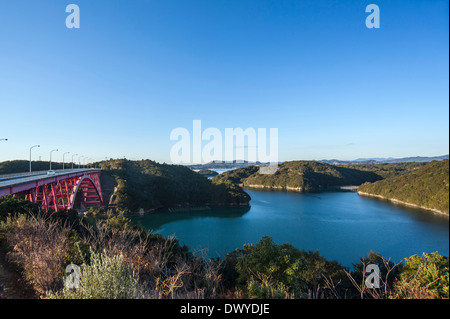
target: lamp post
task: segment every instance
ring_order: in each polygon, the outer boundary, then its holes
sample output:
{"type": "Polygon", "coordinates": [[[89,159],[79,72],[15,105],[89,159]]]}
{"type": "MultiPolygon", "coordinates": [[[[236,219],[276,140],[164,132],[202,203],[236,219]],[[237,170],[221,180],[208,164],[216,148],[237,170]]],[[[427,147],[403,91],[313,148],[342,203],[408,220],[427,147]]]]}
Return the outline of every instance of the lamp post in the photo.
{"type": "Polygon", "coordinates": [[[52,164],[51,166],[52,162],[52,152],[58,151],[58,149],[53,149],[55,150],[50,151],[50,166],[49,170],[52,170],[52,164]]]}
{"type": "Polygon", "coordinates": [[[0,139],[0,141],[8,141],[8,139],[0,139]]]}
{"type": "Polygon", "coordinates": [[[82,167],[81,166],[81,158],[84,158],[84,156],[80,156],[78,160],[79,160],[79,163],[78,168],[82,167]]]}
{"type": "Polygon", "coordinates": [[[65,162],[64,158],[65,154],[70,154],[70,152],[66,152],[64,153],[63,154],[63,171],[65,168],[65,162]]]}
{"type": "Polygon", "coordinates": [[[77,156],[79,154],[73,154],[72,157],[72,170],[74,167],[74,156],[77,156]]]}
{"type": "Polygon", "coordinates": [[[29,168],[29,172],[31,175],[32,170],[31,165],[31,151],[33,148],[40,147],[40,145],[35,145],[31,147],[30,146],[29,155],[30,153],[29,168]]]}

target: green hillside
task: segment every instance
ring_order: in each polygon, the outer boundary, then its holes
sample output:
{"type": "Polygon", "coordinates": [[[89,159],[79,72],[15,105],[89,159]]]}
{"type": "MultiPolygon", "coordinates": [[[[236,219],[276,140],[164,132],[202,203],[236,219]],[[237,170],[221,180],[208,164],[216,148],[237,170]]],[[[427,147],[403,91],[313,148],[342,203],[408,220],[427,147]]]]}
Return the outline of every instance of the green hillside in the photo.
{"type": "MultiPolygon", "coordinates": [[[[21,173],[29,172],[29,161],[23,160],[15,160],[13,161],[8,161],[0,162],[0,175],[8,174],[21,173]]],[[[49,170],[49,161],[32,161],[32,168],[33,172],[38,171],[44,171],[49,170]]],[[[56,170],[58,169],[62,169],[62,163],[52,162],[52,169],[56,170]]],[[[65,168],[71,168],[72,163],[65,163],[65,168]]],[[[77,168],[77,165],[74,166],[77,168]]]]}
{"type": "Polygon", "coordinates": [[[358,170],[372,172],[384,179],[385,178],[396,176],[409,173],[420,167],[425,165],[428,163],[418,162],[405,162],[403,163],[390,163],[368,164],[362,164],[342,165],[341,167],[353,168],[358,170]]]}
{"type": "Polygon", "coordinates": [[[203,176],[186,167],[177,165],[160,164],[150,160],[133,161],[125,160],[112,160],[101,163],[102,173],[114,177],[117,184],[113,202],[121,212],[134,212],[142,208],[144,210],[170,206],[185,205],[197,206],[206,205],[247,205],[251,198],[241,189],[230,182],[218,181],[214,183],[203,176]]]}
{"type": "Polygon", "coordinates": [[[407,203],[437,210],[447,214],[449,213],[449,160],[434,161],[416,169],[407,174],[392,177],[372,183],[367,183],[360,186],[358,190],[361,193],[366,193],[373,195],[381,196],[387,199],[393,199],[407,203]]]}
{"type": "Polygon", "coordinates": [[[312,161],[293,161],[280,164],[278,171],[274,174],[260,174],[258,168],[252,167],[247,167],[224,173],[214,178],[215,181],[222,180],[227,180],[250,187],[278,188],[285,189],[295,189],[307,192],[314,192],[324,190],[330,187],[349,185],[359,185],[368,181],[373,182],[382,179],[381,176],[368,170],[359,170],[349,166],[338,166],[312,161]]]}

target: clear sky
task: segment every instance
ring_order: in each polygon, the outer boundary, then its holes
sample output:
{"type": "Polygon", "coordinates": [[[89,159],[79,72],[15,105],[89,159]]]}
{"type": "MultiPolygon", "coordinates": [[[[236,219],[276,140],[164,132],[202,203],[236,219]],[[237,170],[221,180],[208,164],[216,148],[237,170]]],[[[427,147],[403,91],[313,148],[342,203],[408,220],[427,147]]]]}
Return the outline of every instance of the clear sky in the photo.
{"type": "Polygon", "coordinates": [[[192,130],[193,120],[201,120],[204,128],[279,128],[279,160],[385,157],[430,156],[449,154],[449,2],[434,0],[312,1],[304,0],[95,0],[26,0],[14,1],[0,0],[0,139],[9,138],[8,142],[0,141],[0,160],[27,159],[30,145],[41,144],[41,148],[33,150],[34,159],[48,160],[50,150],[59,148],[53,159],[61,161],[63,152],[75,153],[98,160],[122,157],[133,159],[149,158],[161,162],[170,162],[170,150],[175,142],[170,140],[170,132],[179,126],[192,130]],[[66,5],[76,3],[80,9],[81,24],[79,29],[66,29],[66,5]],[[379,29],[367,29],[365,7],[371,3],[379,5],[381,22],[379,29]]]}

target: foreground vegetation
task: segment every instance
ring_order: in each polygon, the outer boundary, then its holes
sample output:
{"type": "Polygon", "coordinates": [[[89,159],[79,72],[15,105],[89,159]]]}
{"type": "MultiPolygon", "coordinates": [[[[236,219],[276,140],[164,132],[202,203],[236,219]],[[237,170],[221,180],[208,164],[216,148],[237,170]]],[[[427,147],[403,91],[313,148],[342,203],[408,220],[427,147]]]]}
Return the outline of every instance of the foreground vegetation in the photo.
{"type": "Polygon", "coordinates": [[[367,183],[360,186],[358,190],[361,193],[366,193],[371,195],[375,195],[392,200],[396,200],[426,208],[433,209],[449,215],[449,160],[443,160],[441,161],[433,161],[404,175],[390,177],[374,183],[367,183]]]}
{"type": "Polygon", "coordinates": [[[363,258],[350,270],[334,261],[328,261],[316,252],[300,250],[289,244],[276,245],[270,237],[263,237],[260,242],[247,245],[228,254],[222,259],[208,259],[205,254],[192,253],[176,239],[148,233],[132,225],[128,219],[120,215],[89,223],[84,217],[79,217],[75,211],[43,212],[31,204],[17,198],[5,197],[0,200],[0,241],[3,252],[7,254],[7,260],[17,268],[27,286],[31,287],[37,297],[46,298],[261,298],[448,298],[449,274],[449,258],[435,253],[411,256],[400,264],[396,264],[373,252],[363,258]],[[65,287],[63,279],[66,266],[72,263],[82,266],[80,288],[75,290],[65,287]],[[365,288],[365,269],[369,263],[376,263],[381,271],[381,287],[377,289],[365,288]]]}

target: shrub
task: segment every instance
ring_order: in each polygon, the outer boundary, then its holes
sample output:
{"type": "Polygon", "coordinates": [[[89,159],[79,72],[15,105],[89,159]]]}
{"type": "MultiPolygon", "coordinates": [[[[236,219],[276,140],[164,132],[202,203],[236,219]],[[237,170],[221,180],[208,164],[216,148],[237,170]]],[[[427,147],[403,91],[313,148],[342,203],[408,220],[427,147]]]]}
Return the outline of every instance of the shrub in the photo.
{"type": "Polygon", "coordinates": [[[405,282],[413,282],[417,288],[425,288],[429,291],[428,296],[433,295],[437,298],[449,298],[449,257],[443,256],[436,252],[429,254],[425,252],[422,256],[414,255],[406,259],[405,263],[400,276],[400,281],[397,285],[397,289],[400,289],[401,285],[405,285],[405,282]]]}
{"type": "Polygon", "coordinates": [[[438,297],[437,295],[426,286],[423,286],[419,280],[415,279],[410,280],[404,279],[400,279],[402,280],[397,281],[391,294],[390,299],[434,299],[438,297]]]}
{"type": "Polygon", "coordinates": [[[97,253],[91,252],[90,264],[83,264],[81,268],[80,283],[79,288],[75,289],[64,287],[62,293],[48,293],[48,298],[79,299],[127,299],[142,298],[145,293],[140,285],[138,276],[131,270],[127,267],[124,261],[123,255],[108,256],[106,253],[97,253]]]}
{"type": "Polygon", "coordinates": [[[288,291],[289,290],[283,283],[279,282],[275,283],[271,282],[271,280],[265,276],[258,274],[256,279],[253,277],[250,279],[247,285],[247,291],[248,295],[252,298],[259,299],[286,299],[291,297],[288,291]]]}
{"type": "Polygon", "coordinates": [[[64,261],[69,249],[69,243],[68,238],[69,230],[61,226],[56,221],[49,221],[41,216],[33,216],[19,215],[15,217],[8,217],[5,222],[0,223],[0,229],[4,236],[11,251],[8,254],[8,258],[22,269],[24,277],[38,294],[42,294],[46,291],[60,287],[64,261]]]}
{"type": "Polygon", "coordinates": [[[227,256],[231,259],[236,258],[235,263],[235,268],[238,276],[237,281],[238,285],[247,290],[247,293],[252,297],[270,296],[270,294],[263,291],[276,291],[277,296],[281,290],[285,294],[300,297],[304,296],[306,292],[306,287],[302,272],[305,268],[306,264],[301,251],[295,248],[290,244],[275,245],[270,237],[265,236],[255,245],[245,245],[244,249],[235,251],[235,256],[227,256]]]}
{"type": "Polygon", "coordinates": [[[9,215],[13,215],[19,213],[25,213],[31,211],[36,213],[39,209],[39,205],[32,203],[29,201],[17,197],[9,196],[0,197],[0,221],[5,219],[9,215]]]}

